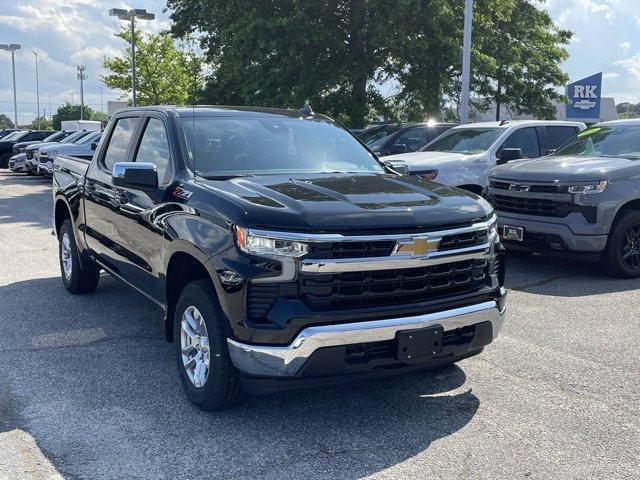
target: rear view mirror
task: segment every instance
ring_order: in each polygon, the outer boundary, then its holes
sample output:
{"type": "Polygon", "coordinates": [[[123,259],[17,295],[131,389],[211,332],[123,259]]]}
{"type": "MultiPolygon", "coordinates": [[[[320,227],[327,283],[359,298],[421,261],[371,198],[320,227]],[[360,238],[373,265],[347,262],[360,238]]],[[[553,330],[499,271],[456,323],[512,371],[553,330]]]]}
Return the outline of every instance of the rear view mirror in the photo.
{"type": "Polygon", "coordinates": [[[389,153],[390,155],[406,153],[408,150],[408,148],[406,144],[393,144],[389,149],[389,153]]]}
{"type": "Polygon", "coordinates": [[[391,160],[383,162],[387,167],[401,175],[408,175],[410,174],[408,166],[405,161],[397,160],[391,160]]]}
{"type": "Polygon", "coordinates": [[[114,186],[130,188],[145,191],[152,191],[158,189],[158,177],[155,164],[144,162],[116,162],[113,169],[112,176],[112,181],[114,186]]]}
{"type": "Polygon", "coordinates": [[[501,165],[513,160],[521,159],[522,158],[521,154],[522,150],[518,148],[503,148],[500,153],[497,164],[501,165]]]}

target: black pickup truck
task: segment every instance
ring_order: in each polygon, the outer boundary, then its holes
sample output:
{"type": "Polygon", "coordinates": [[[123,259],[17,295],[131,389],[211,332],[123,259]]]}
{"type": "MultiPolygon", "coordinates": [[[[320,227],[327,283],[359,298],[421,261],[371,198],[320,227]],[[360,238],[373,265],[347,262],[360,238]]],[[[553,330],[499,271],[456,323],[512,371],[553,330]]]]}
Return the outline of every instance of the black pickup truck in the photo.
{"type": "Polygon", "coordinates": [[[150,107],[120,110],[108,124],[90,162],[60,155],[53,166],[54,226],[58,241],[63,284],[72,294],[94,291],[103,270],[134,287],[164,309],[166,338],[175,343],[175,357],[187,397],[202,409],[222,409],[235,405],[243,392],[255,393],[312,386],[392,374],[458,361],[481,352],[498,334],[505,318],[504,255],[496,230],[496,219],[492,207],[478,196],[438,184],[400,175],[383,164],[353,135],[328,118],[309,111],[215,107],[182,108],[150,107]]]}

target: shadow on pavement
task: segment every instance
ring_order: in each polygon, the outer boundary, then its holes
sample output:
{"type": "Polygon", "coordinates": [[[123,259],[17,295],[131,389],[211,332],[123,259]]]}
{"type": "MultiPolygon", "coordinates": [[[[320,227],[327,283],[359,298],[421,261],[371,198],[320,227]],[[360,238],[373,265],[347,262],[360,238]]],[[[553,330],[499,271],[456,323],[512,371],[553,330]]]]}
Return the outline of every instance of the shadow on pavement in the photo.
{"type": "Polygon", "coordinates": [[[540,255],[533,255],[528,257],[507,255],[507,276],[506,285],[509,290],[522,291],[533,294],[557,296],[562,297],[580,297],[635,290],[640,288],[640,279],[621,279],[608,276],[603,270],[599,263],[584,262],[540,255]]]}
{"type": "Polygon", "coordinates": [[[58,278],[43,278],[0,286],[0,298],[4,299],[0,317],[0,413],[5,419],[0,425],[3,430],[19,428],[29,431],[63,475],[86,478],[190,478],[194,477],[247,478],[320,477],[359,478],[387,468],[425,451],[434,440],[449,436],[468,424],[479,408],[480,400],[469,390],[460,389],[466,379],[463,369],[454,365],[394,378],[332,388],[247,398],[238,409],[216,414],[199,411],[184,398],[173,361],[172,346],[164,341],[161,311],[141,295],[109,277],[103,277],[96,293],[79,296],[69,295],[58,278]]]}

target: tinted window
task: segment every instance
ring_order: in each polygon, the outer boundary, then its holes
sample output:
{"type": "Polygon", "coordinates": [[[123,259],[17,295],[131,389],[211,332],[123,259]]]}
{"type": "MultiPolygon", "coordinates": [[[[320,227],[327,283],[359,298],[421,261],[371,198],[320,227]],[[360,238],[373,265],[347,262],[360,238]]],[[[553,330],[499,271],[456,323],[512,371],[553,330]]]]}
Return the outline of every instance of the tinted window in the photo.
{"type": "Polygon", "coordinates": [[[283,117],[261,117],[255,118],[206,117],[184,118],[180,120],[190,166],[196,173],[205,176],[232,176],[258,174],[295,173],[370,172],[383,173],[384,169],[368,151],[348,132],[334,123],[320,119],[307,119],[283,117]]]}
{"type": "Polygon", "coordinates": [[[117,122],[108,143],[104,158],[104,165],[109,171],[113,171],[113,167],[116,162],[122,162],[127,160],[128,147],[138,122],[138,118],[133,117],[131,118],[120,118],[117,122]]]}
{"type": "Polygon", "coordinates": [[[51,132],[31,132],[21,139],[24,141],[28,141],[41,140],[47,137],[51,132]]]}
{"type": "Polygon", "coordinates": [[[574,127],[562,126],[546,126],[547,136],[547,149],[556,149],[575,136],[579,131],[574,127]]]}
{"type": "Polygon", "coordinates": [[[458,128],[451,129],[441,135],[435,140],[423,148],[422,151],[437,151],[470,154],[480,153],[487,150],[491,145],[505,130],[501,128],[458,128]]]}
{"type": "Polygon", "coordinates": [[[523,128],[516,131],[510,135],[500,148],[497,154],[499,156],[501,150],[505,148],[517,148],[521,149],[521,156],[524,158],[535,158],[540,156],[540,149],[536,129],[532,127],[528,128],[523,128]]]}
{"type": "Polygon", "coordinates": [[[168,139],[163,122],[152,117],[148,122],[141,140],[135,160],[137,162],[148,162],[156,165],[159,185],[165,183],[165,177],[169,161],[170,152],[168,139]]]}
{"type": "Polygon", "coordinates": [[[415,128],[411,128],[399,134],[394,143],[397,144],[403,144],[407,146],[407,152],[413,152],[424,146],[427,142],[427,127],[417,127],[415,128]]]}
{"type": "Polygon", "coordinates": [[[599,156],[610,157],[614,156],[635,159],[640,159],[640,126],[636,125],[616,125],[612,126],[597,126],[581,132],[556,152],[557,156],[567,155],[578,156],[599,156]]]}

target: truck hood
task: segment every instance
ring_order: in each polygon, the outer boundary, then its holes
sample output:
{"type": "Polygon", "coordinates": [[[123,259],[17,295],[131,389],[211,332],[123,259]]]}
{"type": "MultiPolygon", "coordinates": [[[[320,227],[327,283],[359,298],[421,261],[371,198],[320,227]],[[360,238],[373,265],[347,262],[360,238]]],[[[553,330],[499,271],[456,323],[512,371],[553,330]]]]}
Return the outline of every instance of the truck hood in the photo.
{"type": "Polygon", "coordinates": [[[461,153],[445,152],[429,151],[427,152],[415,152],[404,154],[393,155],[384,157],[384,161],[397,160],[403,161],[407,164],[409,171],[427,169],[437,169],[439,165],[457,163],[475,156],[476,155],[466,155],[461,153]]]}
{"type": "Polygon", "coordinates": [[[248,226],[269,229],[324,232],[349,230],[376,231],[392,228],[416,228],[475,221],[486,217],[493,210],[486,202],[473,195],[433,182],[426,182],[416,178],[382,174],[315,174],[311,175],[280,175],[254,176],[222,181],[197,179],[199,183],[209,190],[234,201],[243,207],[248,226]]]}
{"type": "Polygon", "coordinates": [[[534,159],[513,161],[492,169],[491,178],[514,180],[548,182],[582,182],[599,181],[607,178],[611,172],[635,166],[640,166],[639,161],[622,158],[604,157],[566,156],[551,156],[534,159]]]}
{"type": "Polygon", "coordinates": [[[32,143],[27,143],[27,150],[37,150],[44,147],[53,145],[57,145],[60,143],[58,142],[39,142],[35,143],[31,142],[32,143]]]}

